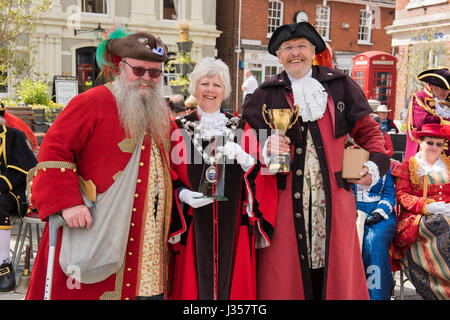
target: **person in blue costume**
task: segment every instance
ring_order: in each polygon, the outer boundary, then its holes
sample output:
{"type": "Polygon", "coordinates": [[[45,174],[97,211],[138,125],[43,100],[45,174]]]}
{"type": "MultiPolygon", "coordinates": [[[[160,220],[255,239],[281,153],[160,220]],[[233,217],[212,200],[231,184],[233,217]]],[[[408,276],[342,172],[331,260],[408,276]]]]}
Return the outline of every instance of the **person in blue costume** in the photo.
{"type": "Polygon", "coordinates": [[[395,234],[397,221],[394,210],[395,202],[395,195],[394,182],[390,171],[382,178],[369,190],[363,190],[360,185],[351,185],[357,202],[357,209],[366,213],[362,252],[364,267],[365,269],[370,298],[372,300],[386,300],[390,298],[391,290],[393,286],[393,279],[389,262],[389,248],[395,234]]]}

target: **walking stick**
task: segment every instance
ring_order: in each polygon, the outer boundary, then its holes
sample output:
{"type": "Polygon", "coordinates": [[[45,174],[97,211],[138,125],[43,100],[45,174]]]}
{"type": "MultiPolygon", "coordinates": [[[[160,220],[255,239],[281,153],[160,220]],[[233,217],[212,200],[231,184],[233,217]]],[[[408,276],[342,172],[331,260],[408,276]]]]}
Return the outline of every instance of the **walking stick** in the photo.
{"type": "Polygon", "coordinates": [[[49,248],[46,277],[45,290],[44,300],[51,300],[52,283],[54,266],[55,252],[57,241],[58,231],[61,226],[66,225],[66,221],[62,217],[60,214],[54,214],[49,217],[49,248]]]}

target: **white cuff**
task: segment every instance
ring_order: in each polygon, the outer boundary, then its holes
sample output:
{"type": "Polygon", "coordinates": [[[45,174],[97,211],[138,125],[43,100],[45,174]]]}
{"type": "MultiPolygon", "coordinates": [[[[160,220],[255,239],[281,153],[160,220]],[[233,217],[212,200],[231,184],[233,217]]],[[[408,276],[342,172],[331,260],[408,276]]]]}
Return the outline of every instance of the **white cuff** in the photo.
{"type": "Polygon", "coordinates": [[[372,175],[372,184],[369,186],[361,185],[361,189],[364,191],[368,191],[369,190],[377,183],[380,178],[379,170],[377,165],[372,161],[371,162],[370,160],[365,163],[364,162],[364,166],[368,167],[369,171],[367,173],[372,175]]]}
{"type": "Polygon", "coordinates": [[[378,208],[379,209],[375,209],[373,212],[373,213],[378,212],[383,218],[387,220],[388,218],[388,216],[386,212],[382,209],[378,208]]]}
{"type": "Polygon", "coordinates": [[[265,143],[262,151],[263,160],[264,160],[266,166],[269,166],[270,162],[270,156],[268,156],[267,151],[267,147],[269,140],[269,138],[268,138],[265,143]]]}

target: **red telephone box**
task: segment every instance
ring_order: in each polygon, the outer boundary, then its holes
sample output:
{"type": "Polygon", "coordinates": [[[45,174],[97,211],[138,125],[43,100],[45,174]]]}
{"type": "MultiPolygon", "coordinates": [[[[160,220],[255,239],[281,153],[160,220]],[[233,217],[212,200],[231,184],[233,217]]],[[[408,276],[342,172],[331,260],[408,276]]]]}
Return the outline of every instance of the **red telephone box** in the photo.
{"type": "Polygon", "coordinates": [[[389,117],[392,119],[395,110],[396,75],[397,77],[396,64],[396,58],[388,53],[380,51],[369,51],[357,55],[353,58],[352,77],[362,88],[367,99],[378,100],[381,104],[385,104],[391,110],[389,117]]]}

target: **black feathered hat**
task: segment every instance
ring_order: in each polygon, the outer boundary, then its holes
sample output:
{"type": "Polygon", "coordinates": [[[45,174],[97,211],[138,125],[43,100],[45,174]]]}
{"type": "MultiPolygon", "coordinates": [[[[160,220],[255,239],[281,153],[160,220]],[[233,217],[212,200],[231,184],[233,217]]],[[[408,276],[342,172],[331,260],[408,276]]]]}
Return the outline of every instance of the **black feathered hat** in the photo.
{"type": "Polygon", "coordinates": [[[318,54],[326,49],[326,45],[324,41],[320,35],[314,27],[310,23],[303,21],[304,22],[283,25],[276,29],[273,33],[271,38],[269,42],[268,49],[269,53],[276,56],[276,52],[279,48],[282,43],[291,39],[298,38],[306,38],[311,44],[315,46],[315,53],[318,54]]]}

